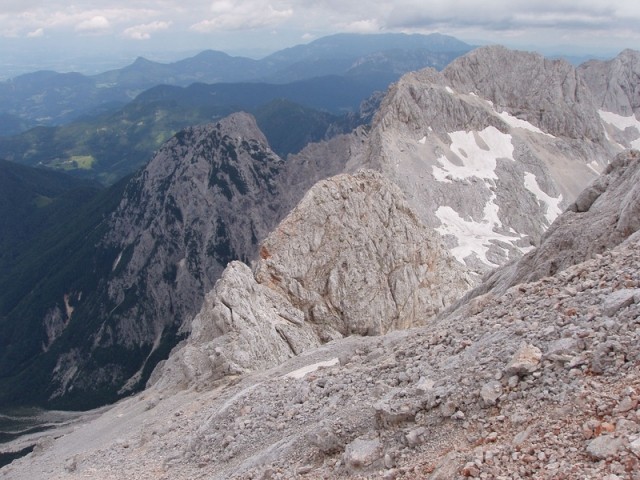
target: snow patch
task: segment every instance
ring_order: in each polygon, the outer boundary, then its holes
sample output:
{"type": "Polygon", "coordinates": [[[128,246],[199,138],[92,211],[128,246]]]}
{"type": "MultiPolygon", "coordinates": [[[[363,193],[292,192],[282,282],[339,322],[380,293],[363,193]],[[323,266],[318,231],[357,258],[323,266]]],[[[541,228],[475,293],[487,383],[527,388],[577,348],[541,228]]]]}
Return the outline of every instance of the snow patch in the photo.
{"type": "MultiPolygon", "coordinates": [[[[632,128],[636,130],[640,136],[640,122],[634,115],[627,117],[611,112],[600,110],[598,112],[601,118],[605,123],[609,124],[622,131],[624,131],[628,128],[632,128]]],[[[640,137],[636,139],[630,142],[631,148],[640,149],[640,137]]]]}
{"type": "Polygon", "coordinates": [[[454,90],[448,86],[446,86],[445,89],[449,94],[454,94],[454,90]]]}
{"type": "Polygon", "coordinates": [[[417,142],[423,145],[425,145],[427,140],[427,137],[425,136],[417,142]]]}
{"type": "Polygon", "coordinates": [[[339,358],[334,358],[327,361],[320,362],[306,366],[288,373],[283,377],[288,378],[300,379],[308,374],[315,371],[319,368],[324,367],[329,367],[337,365],[339,362],[339,358]]]}
{"type": "Polygon", "coordinates": [[[501,112],[497,112],[498,116],[506,123],[513,128],[519,128],[527,130],[554,138],[554,136],[543,131],[529,122],[518,118],[512,115],[505,111],[501,112]]]}
{"type": "Polygon", "coordinates": [[[118,255],[114,262],[112,268],[112,272],[113,270],[114,272],[118,265],[121,260],[123,253],[123,251],[121,251],[118,255]]]}
{"type": "Polygon", "coordinates": [[[598,163],[595,161],[591,161],[587,166],[598,175],[600,175],[602,174],[602,170],[598,163]]]}
{"type": "Polygon", "coordinates": [[[513,236],[497,233],[493,229],[502,227],[502,223],[498,217],[499,206],[495,203],[496,196],[493,192],[483,210],[483,219],[479,222],[472,220],[465,220],[452,208],[448,206],[440,206],[435,213],[442,225],[435,230],[444,235],[453,235],[457,240],[458,245],[451,250],[452,255],[461,263],[465,264],[464,259],[475,253],[481,261],[490,266],[497,266],[492,262],[488,260],[487,255],[492,239],[510,243],[521,238],[521,235],[513,236]]]}
{"type": "Polygon", "coordinates": [[[444,155],[437,159],[439,166],[433,166],[433,175],[440,182],[451,182],[450,178],[462,180],[473,177],[498,180],[495,172],[498,157],[514,160],[513,156],[514,148],[511,141],[512,135],[501,133],[496,127],[490,126],[479,132],[456,131],[449,134],[452,141],[450,148],[461,160],[462,166],[453,164],[444,155]],[[476,140],[475,134],[479,137],[489,149],[481,147],[476,140]]]}
{"type": "Polygon", "coordinates": [[[524,178],[524,184],[525,188],[535,195],[539,201],[546,205],[546,210],[545,217],[550,225],[562,212],[560,205],[562,199],[562,195],[560,195],[556,198],[550,196],[541,189],[534,174],[525,171],[524,178]]]}

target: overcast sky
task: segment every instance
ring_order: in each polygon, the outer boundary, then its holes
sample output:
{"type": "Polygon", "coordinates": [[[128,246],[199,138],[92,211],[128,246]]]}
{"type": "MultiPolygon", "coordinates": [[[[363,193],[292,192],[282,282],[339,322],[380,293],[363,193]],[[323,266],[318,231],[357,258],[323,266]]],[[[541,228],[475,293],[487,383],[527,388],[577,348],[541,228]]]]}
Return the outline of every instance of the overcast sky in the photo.
{"type": "Polygon", "coordinates": [[[378,33],[387,32],[428,33],[437,32],[451,35],[471,43],[500,43],[511,47],[537,49],[546,52],[580,53],[611,56],[625,48],[640,49],[640,2],[632,0],[394,0],[389,1],[333,0],[76,0],[0,0],[0,66],[15,64],[33,57],[49,62],[98,54],[103,57],[129,59],[141,54],[156,60],[168,59],[181,52],[196,52],[207,48],[259,57],[281,48],[307,42],[319,37],[340,32],[378,33]]]}

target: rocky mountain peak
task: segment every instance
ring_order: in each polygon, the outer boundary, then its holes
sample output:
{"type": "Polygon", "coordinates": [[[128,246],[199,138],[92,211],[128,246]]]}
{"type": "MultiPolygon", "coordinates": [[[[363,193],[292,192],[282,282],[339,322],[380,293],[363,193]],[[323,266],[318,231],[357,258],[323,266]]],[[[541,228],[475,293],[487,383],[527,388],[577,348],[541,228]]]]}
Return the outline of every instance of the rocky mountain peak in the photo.
{"type": "Polygon", "coordinates": [[[353,175],[339,175],[319,182],[309,191],[298,205],[264,241],[260,251],[261,261],[256,270],[256,279],[288,297],[292,304],[304,312],[307,320],[321,327],[337,331],[341,335],[377,335],[418,324],[437,313],[454,299],[458,292],[465,291],[470,285],[461,267],[444,251],[437,234],[424,227],[397,187],[380,173],[372,171],[361,171],[353,175]],[[442,281],[448,285],[446,291],[439,287],[442,281]]]}
{"type": "Polygon", "coordinates": [[[541,129],[548,134],[575,139],[589,138],[593,141],[604,141],[602,128],[588,88],[573,66],[564,60],[550,60],[539,54],[512,50],[499,46],[491,46],[479,48],[451,62],[443,72],[453,89],[460,92],[472,92],[493,103],[497,111],[504,111],[541,129]]]}
{"type": "Polygon", "coordinates": [[[360,171],[354,175],[342,174],[317,183],[296,207],[262,243],[259,260],[252,271],[239,261],[230,264],[205,300],[205,305],[194,320],[189,341],[175,352],[152,380],[160,387],[194,385],[226,375],[267,368],[328,341],[351,335],[376,335],[424,324],[469,288],[471,283],[463,269],[442,247],[437,236],[423,225],[407,204],[398,188],[382,175],[372,171],[360,171]]]}
{"type": "Polygon", "coordinates": [[[390,88],[375,118],[364,153],[350,160],[350,166],[363,165],[381,171],[399,186],[423,222],[443,235],[446,245],[459,261],[480,274],[521,256],[538,243],[542,235],[554,219],[606,165],[621,146],[608,140],[589,88],[571,65],[563,61],[551,61],[537,54],[513,51],[500,47],[485,47],[457,59],[441,72],[429,69],[407,74],[390,88]]]}
{"type": "Polygon", "coordinates": [[[162,352],[166,353],[189,327],[191,320],[200,307],[204,298],[229,262],[236,259],[250,260],[255,254],[258,243],[273,227],[283,214],[277,199],[279,192],[275,178],[284,167],[284,161],[272,152],[251,115],[238,113],[212,124],[192,127],[176,134],[128,184],[119,206],[109,220],[109,232],[100,247],[115,254],[111,274],[94,295],[100,299],[93,314],[95,329],[88,332],[90,340],[86,350],[62,353],[55,367],[54,383],[58,386],[53,397],[65,396],[72,388],[75,392],[94,387],[94,378],[100,378],[106,388],[118,387],[122,393],[134,388],[146,379],[162,352]],[[130,351],[132,360],[116,356],[95,368],[88,359],[114,348],[130,351]]]}
{"type": "Polygon", "coordinates": [[[599,109],[626,117],[640,114],[640,51],[626,49],[616,57],[608,61],[592,60],[580,65],[578,69],[580,75],[590,88],[593,93],[597,105],[599,109]]]}

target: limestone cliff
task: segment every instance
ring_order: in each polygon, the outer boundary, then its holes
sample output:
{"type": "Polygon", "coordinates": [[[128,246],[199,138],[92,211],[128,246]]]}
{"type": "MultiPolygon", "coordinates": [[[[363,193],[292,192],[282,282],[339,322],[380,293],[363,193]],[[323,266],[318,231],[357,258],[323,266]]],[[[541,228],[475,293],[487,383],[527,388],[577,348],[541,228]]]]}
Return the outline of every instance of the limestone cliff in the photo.
{"type": "Polygon", "coordinates": [[[621,52],[616,58],[606,61],[592,60],[581,65],[577,70],[591,90],[601,118],[605,126],[609,139],[619,144],[624,148],[633,148],[640,149],[640,52],[628,49],[621,52]]]}
{"type": "Polygon", "coordinates": [[[362,171],[353,176],[344,174],[319,182],[305,196],[299,204],[264,241],[260,250],[261,258],[252,271],[239,261],[231,263],[206,299],[204,307],[194,319],[190,339],[176,350],[151,381],[159,387],[199,385],[226,375],[265,369],[328,341],[350,335],[379,335],[394,330],[423,325],[468,289],[471,283],[461,267],[443,248],[437,235],[423,225],[407,204],[398,188],[380,174],[372,171],[362,171]]]}
{"type": "Polygon", "coordinates": [[[508,50],[502,47],[486,47],[475,50],[453,62],[440,73],[430,69],[408,74],[391,87],[374,121],[367,144],[361,153],[351,158],[347,167],[354,168],[364,165],[378,170],[398,184],[421,219],[444,236],[447,246],[458,260],[480,273],[518,257],[536,245],[553,220],[601,170],[620,147],[608,140],[589,89],[571,65],[561,60],[552,61],[536,54],[508,50]]]}
{"type": "Polygon", "coordinates": [[[115,213],[108,219],[109,231],[99,247],[115,253],[110,276],[101,281],[97,291],[79,301],[79,305],[93,303],[91,327],[85,328],[86,342],[60,354],[53,372],[54,398],[96,387],[119,389],[121,394],[145,381],[155,364],[189,328],[191,320],[200,308],[206,292],[210,290],[229,261],[237,259],[249,260],[256,252],[258,244],[284,214],[278,202],[279,189],[275,179],[284,168],[284,162],[270,150],[265,138],[250,115],[239,113],[213,124],[186,129],[171,139],[129,183],[115,213]]]}

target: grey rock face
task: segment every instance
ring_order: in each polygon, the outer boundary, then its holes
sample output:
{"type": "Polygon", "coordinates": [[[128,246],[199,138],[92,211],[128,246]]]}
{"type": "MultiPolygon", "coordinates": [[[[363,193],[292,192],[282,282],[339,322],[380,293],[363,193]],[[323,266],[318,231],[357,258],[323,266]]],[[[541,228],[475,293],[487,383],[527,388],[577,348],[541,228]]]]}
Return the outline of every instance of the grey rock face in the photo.
{"type": "Polygon", "coordinates": [[[640,152],[633,150],[619,154],[607,168],[605,173],[583,192],[578,198],[553,224],[544,236],[539,247],[525,256],[521,261],[493,273],[479,289],[468,295],[473,296],[491,290],[501,292],[516,284],[533,281],[556,273],[604,252],[623,242],[640,229],[640,152]]]}
{"type": "Polygon", "coordinates": [[[538,55],[511,51],[498,46],[478,49],[456,60],[440,73],[430,69],[408,74],[391,87],[375,119],[364,150],[351,157],[347,169],[363,165],[378,170],[398,184],[423,222],[436,229],[444,238],[447,246],[460,262],[480,273],[519,257],[538,242],[555,217],[593,180],[620,147],[607,139],[590,91],[571,65],[562,61],[549,61],[538,55]]]}
{"type": "Polygon", "coordinates": [[[607,61],[593,60],[586,62],[578,67],[578,73],[584,80],[593,94],[597,107],[603,110],[617,113],[625,117],[640,114],[640,52],[628,49],[622,52],[615,58],[607,61]]]}
{"type": "Polygon", "coordinates": [[[622,52],[615,58],[608,61],[593,60],[578,66],[578,72],[590,89],[607,132],[608,137],[625,148],[640,148],[640,52],[628,49],[622,52]]]}
{"type": "Polygon", "coordinates": [[[483,98],[492,102],[498,111],[505,111],[536,126],[545,132],[554,136],[578,140],[590,139],[599,143],[604,143],[604,135],[591,93],[585,82],[572,65],[563,60],[548,60],[540,54],[510,50],[499,46],[478,48],[471,53],[453,61],[442,73],[449,80],[453,89],[463,92],[474,92],[483,98]]]}
{"type": "Polygon", "coordinates": [[[203,307],[193,321],[191,334],[188,341],[169,358],[151,381],[157,388],[198,386],[203,387],[208,381],[253,370],[262,370],[281,363],[291,357],[320,344],[319,340],[311,328],[304,323],[304,315],[279,294],[271,289],[256,282],[252,272],[245,264],[236,261],[229,264],[213,290],[207,294],[203,307]]]}
{"type": "MultiPolygon", "coordinates": [[[[188,330],[190,321],[201,306],[206,292],[210,290],[228,262],[234,259],[249,260],[256,250],[258,243],[283,215],[277,199],[279,193],[275,178],[283,169],[285,163],[272,152],[251,116],[239,112],[215,124],[190,128],[178,134],[163,147],[143,170],[130,181],[118,209],[110,220],[110,229],[102,247],[120,252],[112,268],[112,276],[105,282],[103,306],[95,330],[90,332],[94,351],[116,345],[127,350],[143,350],[148,358],[158,348],[172,346],[180,329],[188,330]]],[[[60,361],[54,378],[62,384],[55,395],[61,395],[77,381],[101,374],[87,372],[81,359],[79,364],[60,361]],[[76,380],[61,382],[70,376],[70,368],[76,380]]],[[[146,360],[142,359],[137,373],[127,380],[115,377],[108,381],[120,384],[122,392],[137,385],[141,379],[146,360]]],[[[107,372],[121,360],[114,357],[113,364],[99,365],[100,371],[107,372]]],[[[85,352],[79,357],[89,361],[92,352],[85,352]]]]}
{"type": "Polygon", "coordinates": [[[342,175],[320,182],[311,189],[296,208],[263,243],[260,254],[262,259],[256,270],[256,279],[288,297],[293,305],[305,312],[307,320],[321,327],[337,331],[341,334],[379,335],[392,330],[420,324],[437,313],[471,285],[462,270],[443,250],[437,236],[424,227],[402,197],[400,190],[377,172],[365,171],[352,176],[342,175]]]}
{"type": "Polygon", "coordinates": [[[344,174],[320,182],[311,189],[299,204],[264,241],[260,250],[260,259],[253,272],[239,261],[229,265],[211,293],[207,295],[204,307],[194,320],[189,341],[174,353],[154,379],[159,387],[191,385],[226,375],[267,368],[330,340],[353,334],[378,335],[394,330],[425,324],[470,287],[470,282],[463,270],[444,250],[436,235],[423,226],[392,183],[376,172],[362,171],[353,176],[344,174]]]}

